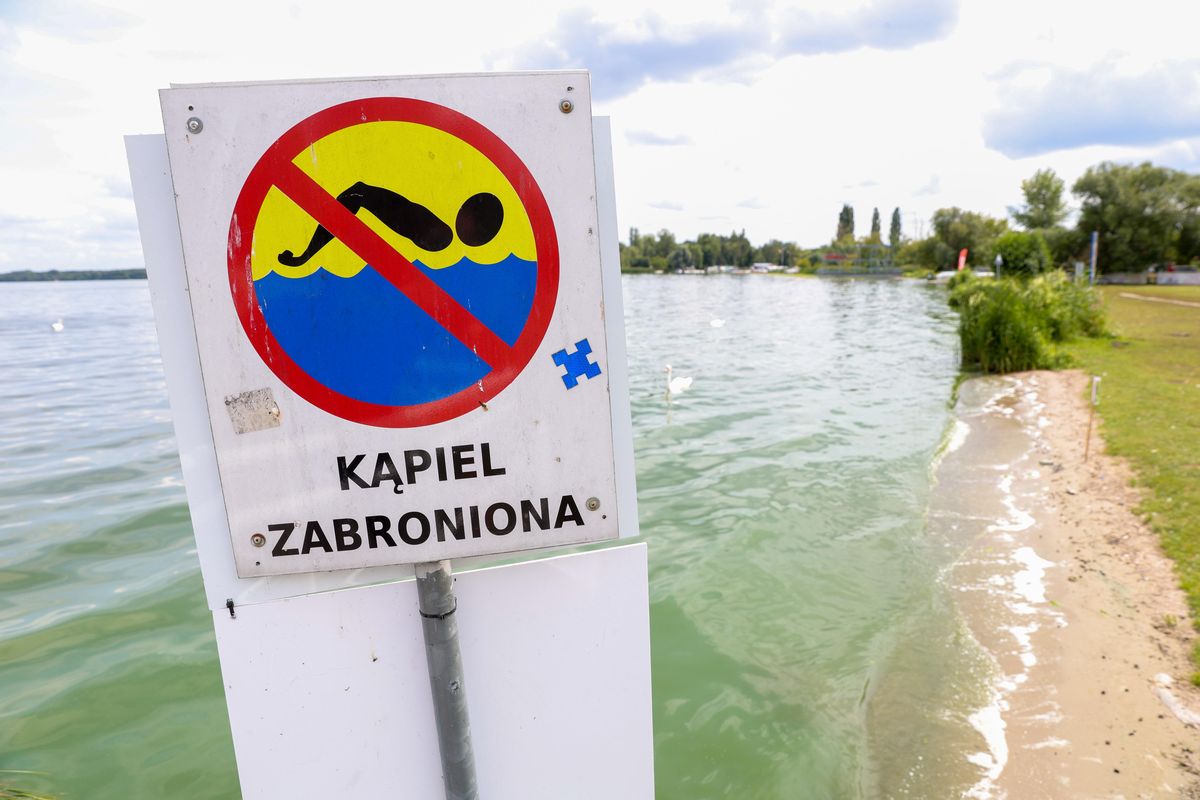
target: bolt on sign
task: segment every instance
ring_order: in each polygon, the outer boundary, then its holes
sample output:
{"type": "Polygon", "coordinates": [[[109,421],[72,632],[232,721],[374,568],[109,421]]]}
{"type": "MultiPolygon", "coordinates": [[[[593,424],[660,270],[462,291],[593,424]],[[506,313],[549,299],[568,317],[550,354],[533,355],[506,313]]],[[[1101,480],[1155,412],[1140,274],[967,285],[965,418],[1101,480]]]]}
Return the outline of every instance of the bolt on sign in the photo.
{"type": "Polygon", "coordinates": [[[618,536],[619,521],[610,380],[609,341],[621,321],[605,319],[588,74],[582,72],[288,83],[181,86],[162,91],[161,100],[200,367],[237,571],[243,577],[430,561],[603,540],[618,536]]]}

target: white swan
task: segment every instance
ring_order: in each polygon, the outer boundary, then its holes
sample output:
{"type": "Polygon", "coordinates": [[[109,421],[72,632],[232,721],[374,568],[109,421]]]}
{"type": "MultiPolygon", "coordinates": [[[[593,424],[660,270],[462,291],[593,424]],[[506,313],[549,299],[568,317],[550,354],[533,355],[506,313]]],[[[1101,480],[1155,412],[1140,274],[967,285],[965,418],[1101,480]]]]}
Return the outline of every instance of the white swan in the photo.
{"type": "Polygon", "coordinates": [[[718,318],[714,318],[710,320],[710,326],[713,328],[722,328],[725,324],[725,320],[718,318]]]}
{"type": "Polygon", "coordinates": [[[672,365],[666,364],[664,370],[666,377],[666,388],[665,397],[669,404],[671,396],[681,394],[689,389],[693,383],[693,378],[681,376],[672,378],[672,365]]]}
{"type": "Polygon", "coordinates": [[[62,318],[59,319],[52,323],[50,327],[55,332],[62,332],[64,329],[64,323],[62,318]]]}

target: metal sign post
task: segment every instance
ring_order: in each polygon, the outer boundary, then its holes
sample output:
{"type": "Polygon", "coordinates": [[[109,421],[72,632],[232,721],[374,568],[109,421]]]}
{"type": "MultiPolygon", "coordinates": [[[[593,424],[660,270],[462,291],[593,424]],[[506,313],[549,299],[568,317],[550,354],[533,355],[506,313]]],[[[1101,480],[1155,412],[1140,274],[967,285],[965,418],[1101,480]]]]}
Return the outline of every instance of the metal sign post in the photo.
{"type": "Polygon", "coordinates": [[[1093,231],[1091,235],[1089,285],[1095,285],[1098,254],[1098,245],[1099,231],[1093,231]]]}
{"type": "Polygon", "coordinates": [[[433,700],[446,796],[447,800],[475,800],[478,796],[466,695],[466,688],[456,620],[457,602],[453,589],[453,577],[450,561],[443,561],[415,564],[418,599],[426,650],[430,684],[433,700]]]}

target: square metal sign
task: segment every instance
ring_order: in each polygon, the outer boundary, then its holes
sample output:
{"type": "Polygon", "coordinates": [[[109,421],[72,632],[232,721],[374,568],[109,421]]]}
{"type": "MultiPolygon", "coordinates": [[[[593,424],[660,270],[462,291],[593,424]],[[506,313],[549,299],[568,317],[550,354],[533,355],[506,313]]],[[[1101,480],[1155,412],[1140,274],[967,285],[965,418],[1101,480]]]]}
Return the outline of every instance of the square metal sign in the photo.
{"type": "Polygon", "coordinates": [[[616,538],[619,528],[611,388],[610,337],[623,334],[619,320],[606,319],[589,80],[584,71],[313,82],[178,86],[162,91],[161,102],[201,376],[237,574],[244,577],[345,569],[492,554],[616,538]]]}

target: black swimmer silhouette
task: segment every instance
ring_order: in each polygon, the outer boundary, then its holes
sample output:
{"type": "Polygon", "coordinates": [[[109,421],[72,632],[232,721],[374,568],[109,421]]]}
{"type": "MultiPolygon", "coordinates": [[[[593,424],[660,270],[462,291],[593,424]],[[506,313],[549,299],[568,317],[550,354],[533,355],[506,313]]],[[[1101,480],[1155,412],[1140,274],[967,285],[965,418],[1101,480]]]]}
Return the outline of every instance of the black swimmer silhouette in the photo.
{"type": "MultiPolygon", "coordinates": [[[[422,249],[435,252],[443,250],[452,244],[455,232],[464,244],[474,247],[485,245],[495,238],[503,222],[503,206],[496,196],[486,192],[473,195],[462,204],[456,217],[454,230],[427,208],[388,189],[358,182],[337,196],[336,200],[349,211],[355,214],[364,207],[396,233],[409,239],[422,249]]],[[[293,267],[302,266],[335,237],[326,228],[319,225],[304,252],[297,256],[289,249],[279,254],[278,261],[285,266],[293,267]]]]}

